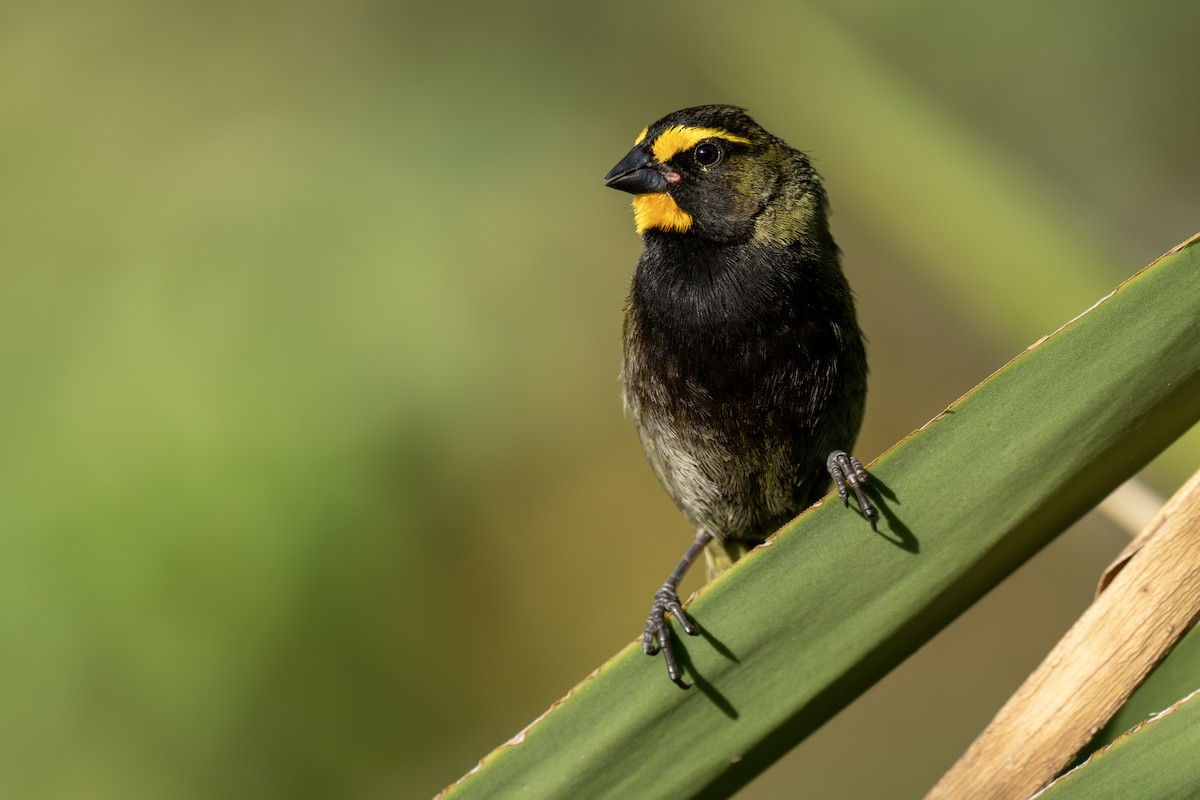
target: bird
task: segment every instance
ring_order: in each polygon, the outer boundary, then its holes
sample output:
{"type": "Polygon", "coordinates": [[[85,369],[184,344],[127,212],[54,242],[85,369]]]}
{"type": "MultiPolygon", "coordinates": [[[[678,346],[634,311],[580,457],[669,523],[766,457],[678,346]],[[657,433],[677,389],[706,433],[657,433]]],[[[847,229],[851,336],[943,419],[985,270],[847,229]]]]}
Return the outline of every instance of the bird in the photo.
{"type": "Polygon", "coordinates": [[[810,158],[767,131],[736,105],[703,105],[672,112],[642,130],[626,155],[604,177],[605,186],[632,194],[634,224],[643,241],[625,305],[621,375],[623,400],[654,474],[697,533],[694,541],[654,597],[642,638],[642,650],[651,657],[662,651],[670,681],[686,689],[671,637],[670,615],[689,636],[700,632],[678,600],[678,583],[703,551],[710,580],[825,494],[831,480],[845,506],[853,493],[859,511],[875,529],[878,513],[867,495],[871,476],[850,452],[862,424],[867,388],[867,356],[851,292],[830,227],[828,196],[810,158]]]}

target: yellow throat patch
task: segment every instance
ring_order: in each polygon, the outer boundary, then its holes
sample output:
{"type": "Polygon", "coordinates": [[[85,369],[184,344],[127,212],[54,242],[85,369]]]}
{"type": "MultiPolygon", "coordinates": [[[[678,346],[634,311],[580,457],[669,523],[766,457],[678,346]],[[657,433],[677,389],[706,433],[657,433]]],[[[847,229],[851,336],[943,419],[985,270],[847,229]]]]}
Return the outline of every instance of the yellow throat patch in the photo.
{"type": "Polygon", "coordinates": [[[634,196],[632,203],[636,230],[640,234],[651,228],[672,232],[685,232],[690,229],[694,218],[679,207],[675,200],[665,193],[651,193],[634,196]]]}
{"type": "MultiPolygon", "coordinates": [[[[670,232],[687,232],[693,223],[693,217],[686,212],[666,193],[637,194],[632,201],[636,231],[640,234],[651,228],[670,232]]],[[[651,146],[651,153],[662,164],[706,139],[722,139],[727,141],[748,144],[750,140],[721,129],[689,126],[674,126],[664,130],[656,136],[651,146]]],[[[649,132],[644,129],[635,140],[635,145],[640,144],[649,132]]]]}

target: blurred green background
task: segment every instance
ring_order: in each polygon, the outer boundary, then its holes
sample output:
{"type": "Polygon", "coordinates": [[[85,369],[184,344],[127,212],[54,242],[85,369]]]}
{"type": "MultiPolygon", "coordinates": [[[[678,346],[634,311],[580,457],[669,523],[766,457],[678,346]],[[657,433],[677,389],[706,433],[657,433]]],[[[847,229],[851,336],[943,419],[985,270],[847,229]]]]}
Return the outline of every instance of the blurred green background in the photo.
{"type": "MultiPolygon", "coordinates": [[[[872,459],[1032,341],[1084,310],[1120,280],[1200,228],[1194,55],[1186,37],[1200,22],[1200,4],[882,2],[593,4],[169,3],[7,3],[0,11],[0,692],[0,794],[28,798],[426,798],[455,779],[639,633],[650,597],[692,535],[651,476],[620,406],[617,378],[623,297],[639,248],[626,198],[600,183],[641,127],[674,108],[711,101],[744,104],[768,129],[815,156],[834,201],[834,223],[871,345],[873,380],[859,456],[872,459]]],[[[911,797],[930,787],[1089,600],[1095,579],[1126,535],[1092,514],[919,654],[746,790],[744,797],[911,797]]],[[[1195,431],[1149,469],[1147,480],[1168,495],[1198,463],[1195,431]]]]}

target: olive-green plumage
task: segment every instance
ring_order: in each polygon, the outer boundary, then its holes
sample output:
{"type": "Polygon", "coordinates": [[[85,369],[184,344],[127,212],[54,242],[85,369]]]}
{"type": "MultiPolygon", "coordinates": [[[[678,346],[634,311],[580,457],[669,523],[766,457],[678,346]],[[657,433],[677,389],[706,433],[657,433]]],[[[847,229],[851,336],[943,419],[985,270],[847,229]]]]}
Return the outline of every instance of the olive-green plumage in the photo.
{"type": "Polygon", "coordinates": [[[649,654],[664,648],[672,678],[682,685],[670,648],[664,615],[674,612],[686,631],[693,632],[674,595],[679,577],[705,544],[711,573],[721,569],[823,495],[832,472],[844,499],[848,482],[872,525],[875,512],[860,491],[868,478],[858,463],[841,451],[854,443],[863,417],[868,366],[852,298],[829,227],[826,194],[808,158],[764,130],[742,110],[731,106],[702,106],[675,112],[654,123],[606,179],[609,185],[635,194],[634,207],[645,246],[633,279],[625,317],[623,378],[625,402],[654,473],[699,533],[696,545],[657,596],[644,641],[649,654]]]}

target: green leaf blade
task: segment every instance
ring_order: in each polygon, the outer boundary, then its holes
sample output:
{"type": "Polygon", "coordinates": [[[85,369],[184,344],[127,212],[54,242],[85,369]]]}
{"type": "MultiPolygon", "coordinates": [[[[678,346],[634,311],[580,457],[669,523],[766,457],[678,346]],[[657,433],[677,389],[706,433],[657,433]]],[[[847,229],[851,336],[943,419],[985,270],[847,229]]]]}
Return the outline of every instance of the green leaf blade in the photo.
{"type": "Polygon", "coordinates": [[[691,691],[681,692],[666,680],[660,659],[645,658],[631,644],[525,732],[520,742],[500,748],[475,772],[448,790],[449,797],[725,797],[737,790],[854,699],[1200,419],[1200,245],[1193,239],[1129,280],[1082,316],[1019,356],[921,430],[886,453],[871,469],[883,518],[876,536],[857,515],[830,501],[807,512],[701,592],[689,609],[705,635],[682,642],[691,691]]]}
{"type": "Polygon", "coordinates": [[[1123,800],[1128,797],[1143,800],[1190,800],[1200,795],[1200,769],[1195,754],[1200,751],[1200,695],[1193,695],[1181,701],[1166,713],[1145,723],[1115,741],[1084,764],[1060,778],[1036,796],[1041,800],[1123,800]]]}

